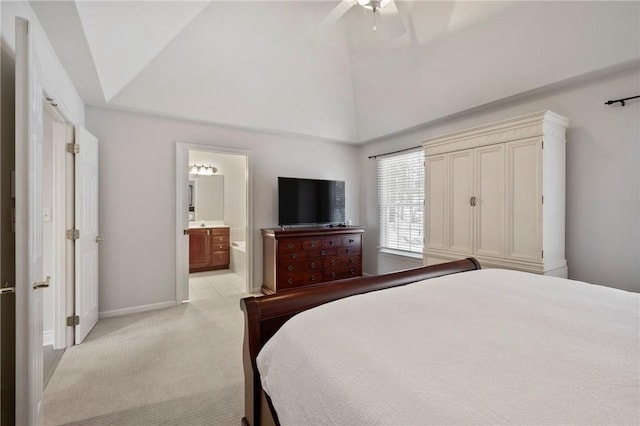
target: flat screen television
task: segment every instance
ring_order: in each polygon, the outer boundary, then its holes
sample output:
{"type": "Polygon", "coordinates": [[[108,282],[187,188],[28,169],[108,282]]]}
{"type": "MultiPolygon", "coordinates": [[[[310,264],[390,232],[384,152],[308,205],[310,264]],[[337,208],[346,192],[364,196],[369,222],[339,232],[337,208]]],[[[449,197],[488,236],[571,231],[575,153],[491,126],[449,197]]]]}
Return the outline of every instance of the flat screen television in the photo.
{"type": "Polygon", "coordinates": [[[332,224],[343,224],[345,220],[345,181],[340,181],[278,177],[279,225],[332,224]]]}

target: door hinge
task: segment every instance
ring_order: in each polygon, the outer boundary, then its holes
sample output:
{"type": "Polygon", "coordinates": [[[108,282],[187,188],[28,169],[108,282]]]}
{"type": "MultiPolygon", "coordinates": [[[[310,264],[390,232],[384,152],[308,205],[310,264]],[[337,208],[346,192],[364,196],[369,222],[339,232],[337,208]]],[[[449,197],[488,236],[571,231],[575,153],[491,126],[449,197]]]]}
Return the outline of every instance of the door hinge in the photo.
{"type": "Polygon", "coordinates": [[[544,140],[542,140],[542,149],[544,149],[544,140]]]}
{"type": "Polygon", "coordinates": [[[1,288],[0,289],[0,295],[4,294],[15,293],[15,288],[14,286],[10,286],[8,282],[4,284],[5,285],[1,288]]]}
{"type": "Polygon", "coordinates": [[[69,326],[76,326],[80,324],[80,319],[78,315],[73,315],[75,316],[68,316],[66,319],[66,325],[69,326]]]}
{"type": "Polygon", "coordinates": [[[543,205],[544,201],[544,196],[542,196],[542,201],[541,201],[543,205]]]}
{"type": "Polygon", "coordinates": [[[544,258],[544,252],[542,249],[541,254],[541,258],[544,258]]]}
{"type": "Polygon", "coordinates": [[[72,240],[76,240],[80,238],[80,234],[79,230],[75,229],[71,229],[66,231],[66,239],[72,240]]]}
{"type": "Polygon", "coordinates": [[[77,154],[80,152],[80,148],[79,144],[75,143],[67,143],[66,146],[66,152],[73,154],[77,154]]]}
{"type": "Polygon", "coordinates": [[[189,231],[188,229],[184,229],[183,232],[184,235],[189,235],[189,231]]]}

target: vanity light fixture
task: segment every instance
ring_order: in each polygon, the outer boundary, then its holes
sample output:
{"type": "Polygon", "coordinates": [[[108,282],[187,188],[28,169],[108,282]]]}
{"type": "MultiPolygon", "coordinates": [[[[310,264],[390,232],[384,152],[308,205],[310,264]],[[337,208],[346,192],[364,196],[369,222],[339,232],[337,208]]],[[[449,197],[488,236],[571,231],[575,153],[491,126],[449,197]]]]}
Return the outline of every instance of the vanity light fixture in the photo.
{"type": "Polygon", "coordinates": [[[206,176],[211,176],[215,174],[218,170],[217,168],[211,165],[198,165],[194,163],[194,164],[190,165],[189,168],[189,174],[195,175],[206,176]]]}

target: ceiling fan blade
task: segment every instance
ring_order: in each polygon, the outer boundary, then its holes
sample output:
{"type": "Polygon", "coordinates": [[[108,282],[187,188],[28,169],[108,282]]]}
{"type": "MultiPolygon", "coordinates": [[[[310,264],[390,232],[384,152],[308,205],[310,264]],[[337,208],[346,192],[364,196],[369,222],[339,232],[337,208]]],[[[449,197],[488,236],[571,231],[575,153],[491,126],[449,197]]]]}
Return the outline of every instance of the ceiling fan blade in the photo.
{"type": "Polygon", "coordinates": [[[392,1],[383,8],[379,10],[390,38],[396,38],[402,35],[406,32],[406,28],[402,18],[399,13],[395,1],[392,1]]]}
{"type": "Polygon", "coordinates": [[[315,26],[314,30],[317,32],[322,32],[326,31],[340,19],[355,3],[353,0],[343,0],[333,9],[315,26]]]}

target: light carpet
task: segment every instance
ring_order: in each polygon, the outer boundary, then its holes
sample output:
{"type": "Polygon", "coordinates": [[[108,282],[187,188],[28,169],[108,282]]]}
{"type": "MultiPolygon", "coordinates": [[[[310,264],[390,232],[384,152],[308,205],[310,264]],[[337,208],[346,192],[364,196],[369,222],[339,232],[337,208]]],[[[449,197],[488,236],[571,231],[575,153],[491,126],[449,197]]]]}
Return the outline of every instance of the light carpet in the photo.
{"type": "Polygon", "coordinates": [[[46,425],[238,425],[243,415],[243,382],[242,359],[243,315],[239,307],[240,294],[227,297],[199,300],[173,308],[100,320],[83,344],[72,347],[66,350],[44,393],[44,416],[46,425]]]}

